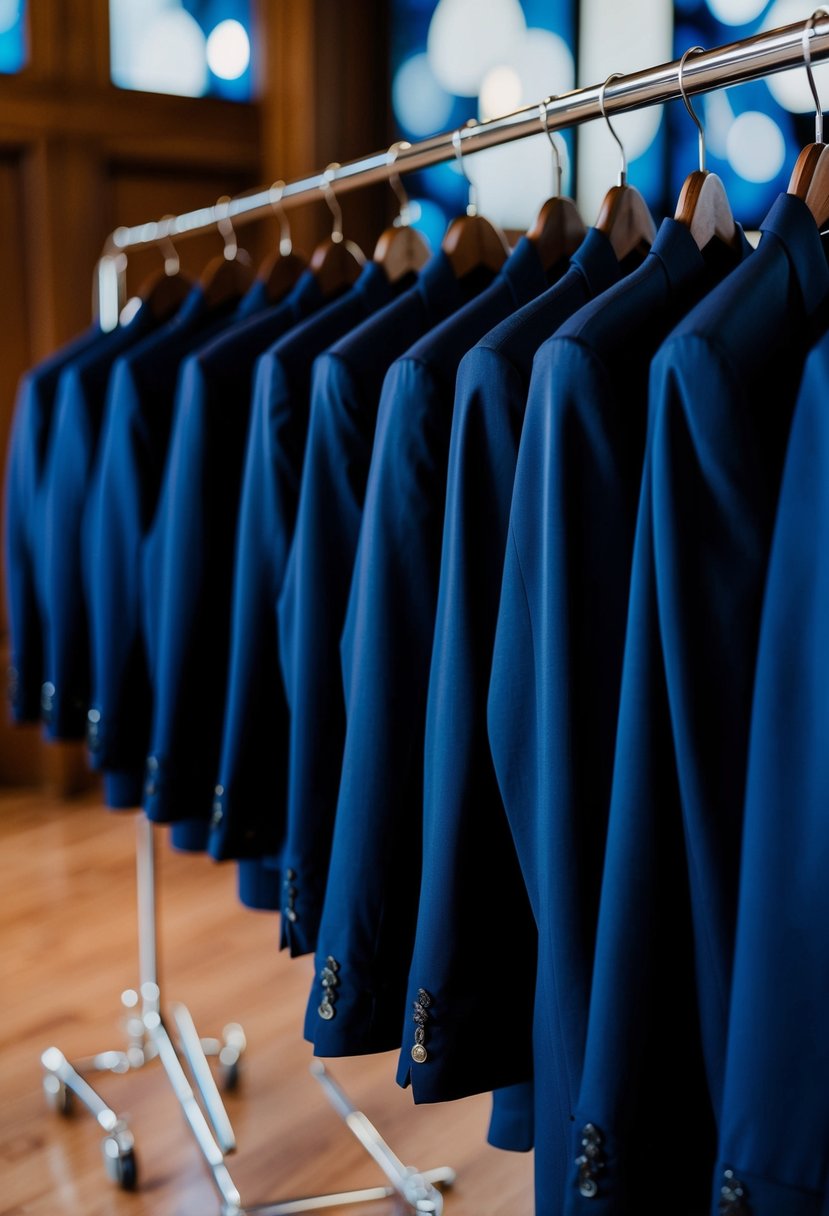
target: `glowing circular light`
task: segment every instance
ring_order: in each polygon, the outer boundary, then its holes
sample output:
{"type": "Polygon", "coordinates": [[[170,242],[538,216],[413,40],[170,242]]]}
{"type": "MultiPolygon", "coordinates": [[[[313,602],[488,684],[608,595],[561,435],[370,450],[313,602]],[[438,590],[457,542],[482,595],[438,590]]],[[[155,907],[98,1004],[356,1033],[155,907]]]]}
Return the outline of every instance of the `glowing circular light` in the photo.
{"type": "Polygon", "coordinates": [[[519,0],[473,0],[440,0],[430,23],[427,46],[430,65],[438,83],[449,92],[462,96],[475,96],[485,75],[490,68],[504,61],[504,49],[525,31],[526,24],[519,0]]]}
{"type": "MultiPolygon", "coordinates": [[[[804,68],[800,67],[768,77],[766,83],[772,95],[778,103],[791,112],[804,113],[814,110],[814,103],[804,68]]],[[[777,0],[763,20],[763,30],[803,21],[808,14],[799,0],[777,0]]],[[[829,93],[829,64],[814,64],[813,71],[818,92],[825,107],[829,93]]]]}
{"type": "Polygon", "coordinates": [[[0,0],[0,34],[6,33],[12,29],[18,22],[20,18],[20,11],[21,5],[20,0],[0,0]]]}
{"type": "Polygon", "coordinates": [[[131,87],[153,92],[186,96],[201,96],[206,92],[208,81],[205,37],[197,21],[183,9],[171,9],[160,13],[146,28],[135,50],[130,67],[131,87]]]}
{"type": "Polygon", "coordinates": [[[772,180],[782,169],[786,156],[786,146],[783,133],[778,125],[767,115],[757,111],[747,111],[736,117],[727,135],[727,153],[729,162],[739,175],[750,182],[760,183],[772,180]]]}
{"type": "Polygon", "coordinates": [[[412,223],[426,238],[432,249],[439,249],[447,224],[447,215],[439,204],[429,199],[411,200],[412,212],[412,223]]]}
{"type": "Polygon", "coordinates": [[[240,22],[229,19],[218,23],[208,36],[206,46],[206,56],[209,69],[217,77],[227,80],[234,80],[242,76],[249,66],[251,49],[248,34],[240,22]]]}
{"type": "Polygon", "coordinates": [[[489,69],[481,84],[479,99],[479,114],[485,120],[501,115],[519,108],[522,95],[522,84],[520,76],[514,67],[507,65],[502,65],[489,69]]]}
{"type": "Polygon", "coordinates": [[[425,52],[413,56],[403,62],[395,74],[392,86],[392,101],[395,114],[400,125],[412,135],[421,136],[434,133],[448,124],[454,104],[454,98],[442,88],[435,78],[425,52]]]}
{"type": "Polygon", "coordinates": [[[762,13],[767,6],[768,0],[708,0],[708,7],[716,19],[727,25],[738,25],[745,24],[755,21],[762,13]]]}

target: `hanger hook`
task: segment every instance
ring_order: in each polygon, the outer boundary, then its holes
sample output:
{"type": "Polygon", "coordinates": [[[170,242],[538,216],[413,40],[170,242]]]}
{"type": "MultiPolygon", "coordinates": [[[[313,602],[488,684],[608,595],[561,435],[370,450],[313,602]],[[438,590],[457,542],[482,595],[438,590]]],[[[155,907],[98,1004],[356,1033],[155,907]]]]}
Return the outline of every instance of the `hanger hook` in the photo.
{"type": "Polygon", "coordinates": [[[156,242],[164,260],[164,273],[169,276],[174,276],[180,272],[180,258],[171,238],[169,230],[169,226],[175,219],[175,215],[169,214],[162,217],[161,224],[168,226],[158,238],[156,242]]]}
{"type": "Polygon", "coordinates": [[[335,179],[336,171],[340,166],[339,162],[332,162],[326,168],[320,180],[320,188],[323,192],[325,200],[333,217],[333,225],[330,239],[336,244],[341,243],[343,239],[342,211],[334,189],[332,183],[335,179]]]}
{"type": "Polygon", "coordinates": [[[224,256],[226,260],[233,261],[239,253],[238,243],[230,215],[231,197],[223,194],[216,202],[216,210],[224,213],[217,215],[217,228],[224,241],[224,256]]]}
{"type": "Polygon", "coordinates": [[[706,151],[705,134],[703,125],[693,108],[685,89],[684,80],[684,71],[687,58],[691,55],[705,52],[705,48],[698,46],[694,46],[685,51],[680,60],[678,70],[678,83],[681,95],[685,106],[698,131],[699,161],[700,172],[706,172],[706,151]]]}
{"type": "Polygon", "coordinates": [[[624,76],[619,71],[609,75],[599,90],[598,104],[602,115],[613,138],[619,147],[621,155],[621,162],[618,185],[624,187],[627,183],[627,155],[623,144],[606,113],[605,106],[605,95],[608,84],[613,80],[624,76]]]}
{"type": "Polygon", "coordinates": [[[553,151],[555,163],[554,172],[554,197],[560,197],[562,192],[562,182],[563,172],[560,151],[555,139],[554,133],[550,131],[549,126],[548,104],[555,98],[551,95],[539,104],[539,114],[549,141],[553,151]]]}
{"type": "Polygon", "coordinates": [[[393,168],[401,152],[411,147],[409,141],[401,140],[392,144],[388,151],[392,171],[389,176],[389,183],[399,203],[399,212],[393,223],[395,227],[408,227],[411,222],[411,204],[407,193],[402,183],[400,174],[393,168]]]}
{"type": "Polygon", "coordinates": [[[823,112],[812,69],[810,41],[816,19],[820,16],[829,16],[826,9],[818,8],[809,18],[804,26],[802,36],[803,57],[809,85],[815,104],[816,111],[815,124],[816,137],[815,142],[819,144],[823,144],[823,112]]]}
{"type": "Polygon", "coordinates": [[[478,213],[477,200],[477,188],[469,176],[464,160],[462,148],[462,128],[458,128],[453,133],[452,140],[459,166],[468,188],[468,197],[466,209],[466,215],[475,217],[478,213]]]}
{"type": "Polygon", "coordinates": [[[289,221],[285,208],[282,203],[282,199],[286,184],[282,179],[274,182],[269,189],[269,201],[277,216],[280,226],[280,233],[279,252],[284,258],[292,254],[292,241],[289,221]]]}

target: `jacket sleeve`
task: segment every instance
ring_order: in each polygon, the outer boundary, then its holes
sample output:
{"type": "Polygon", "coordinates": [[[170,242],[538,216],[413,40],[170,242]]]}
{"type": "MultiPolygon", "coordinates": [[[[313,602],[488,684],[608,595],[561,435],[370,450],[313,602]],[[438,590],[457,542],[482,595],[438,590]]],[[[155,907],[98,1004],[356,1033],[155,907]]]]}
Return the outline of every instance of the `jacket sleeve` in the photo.
{"type": "Polygon", "coordinates": [[[457,379],[450,448],[439,589],[426,711],[423,820],[423,860],[416,938],[410,972],[398,1082],[411,1085],[415,1102],[442,1101],[523,1082],[532,1077],[532,1025],[537,949],[536,929],[493,768],[487,732],[486,705],[517,450],[527,390],[512,366],[486,349],[476,349],[462,360],[457,379]],[[497,957],[500,987],[510,994],[498,1011],[500,1050],[486,1050],[493,1031],[488,1018],[481,1016],[478,981],[490,968],[497,957]],[[421,989],[429,993],[428,1023],[420,1029],[413,1019],[421,989]],[[485,935],[480,930],[481,907],[491,906],[496,891],[498,911],[485,935]]]}
{"type": "Polygon", "coordinates": [[[147,522],[143,500],[147,463],[147,438],[141,427],[136,388],[128,362],[119,361],[113,370],[110,399],[105,420],[90,522],[94,560],[91,564],[90,618],[92,641],[93,692],[87,734],[93,766],[104,772],[106,800],[111,807],[140,806],[151,709],[149,678],[141,628],[141,545],[147,522]]]}
{"type": "Polygon", "coordinates": [[[36,454],[32,415],[36,385],[26,376],[21,383],[15,407],[7,460],[5,484],[5,561],[6,589],[11,639],[11,657],[8,692],[13,719],[18,722],[38,721],[40,717],[41,685],[43,681],[44,637],[36,579],[35,562],[45,542],[36,518],[34,496],[36,454]]]}
{"type": "Polygon", "coordinates": [[[829,667],[829,431],[826,424],[826,340],[809,360],[792,427],[771,554],[760,635],[748,769],[737,931],[719,1151],[711,1210],[717,1216],[778,1216],[825,1216],[829,1199],[829,1041],[825,1028],[829,998],[826,929],[829,924],[829,825],[826,796],[829,785],[829,685],[824,675],[829,667]]]}

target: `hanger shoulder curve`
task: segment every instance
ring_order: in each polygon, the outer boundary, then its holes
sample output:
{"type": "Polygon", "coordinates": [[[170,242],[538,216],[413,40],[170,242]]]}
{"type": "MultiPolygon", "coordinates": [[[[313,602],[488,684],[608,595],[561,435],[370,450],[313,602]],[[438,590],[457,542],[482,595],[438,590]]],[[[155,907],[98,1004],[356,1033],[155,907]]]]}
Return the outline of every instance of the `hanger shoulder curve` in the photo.
{"type": "Polygon", "coordinates": [[[258,279],[265,284],[266,294],[269,302],[273,303],[277,302],[291,290],[307,266],[305,259],[293,252],[286,254],[278,252],[264,262],[258,274],[258,279]]]}
{"type": "Polygon", "coordinates": [[[555,195],[543,204],[533,225],[527,234],[529,240],[535,245],[544,269],[549,270],[558,262],[574,253],[586,235],[586,227],[573,200],[555,195]]]}
{"type": "Polygon", "coordinates": [[[793,170],[788,189],[788,193],[801,199],[810,210],[819,229],[823,230],[829,223],[829,145],[814,143],[806,146],[800,154],[793,170]]]}
{"type": "Polygon", "coordinates": [[[383,268],[390,282],[395,283],[409,273],[416,273],[424,266],[431,256],[429,248],[421,233],[406,224],[398,227],[390,226],[381,235],[374,250],[373,261],[383,268]]]}
{"type": "Polygon", "coordinates": [[[448,258],[456,278],[461,278],[476,268],[484,267],[493,271],[500,270],[510,252],[506,236],[488,220],[479,215],[462,215],[451,222],[444,237],[441,248],[448,258]]]}
{"type": "Polygon", "coordinates": [[[730,248],[739,243],[739,233],[723,183],[717,175],[704,170],[696,170],[686,178],[680,194],[674,218],[687,226],[698,247],[703,250],[715,237],[730,248]]]}
{"type": "Polygon", "coordinates": [[[192,286],[192,279],[180,271],[173,274],[168,274],[162,270],[151,276],[142,286],[138,293],[145,307],[149,308],[152,316],[158,321],[162,321],[173,315],[188,294],[192,286]]]}
{"type": "Polygon", "coordinates": [[[207,306],[213,308],[240,299],[250,287],[254,278],[254,272],[249,264],[239,258],[228,259],[220,255],[209,262],[203,273],[201,280],[207,306]]]}
{"type": "Polygon", "coordinates": [[[605,197],[595,226],[608,238],[618,260],[622,261],[630,254],[637,250],[646,252],[652,244],[656,233],[654,221],[643,197],[634,186],[612,186],[605,197]]]}
{"type": "Polygon", "coordinates": [[[314,250],[310,263],[310,269],[313,273],[324,298],[352,285],[358,277],[365,263],[365,256],[354,242],[345,240],[335,241],[329,237],[322,241],[314,250]]]}

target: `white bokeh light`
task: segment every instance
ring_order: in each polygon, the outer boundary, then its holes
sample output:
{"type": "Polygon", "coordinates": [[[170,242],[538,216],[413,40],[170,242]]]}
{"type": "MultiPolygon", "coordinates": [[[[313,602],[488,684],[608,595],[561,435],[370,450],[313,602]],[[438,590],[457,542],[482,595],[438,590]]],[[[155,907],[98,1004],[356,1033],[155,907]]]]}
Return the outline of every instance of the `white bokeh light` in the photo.
{"type": "MultiPolygon", "coordinates": [[[[581,40],[579,63],[579,79],[586,83],[602,82],[612,72],[631,72],[651,64],[669,61],[672,56],[673,26],[673,7],[658,0],[627,0],[623,5],[616,0],[582,0],[580,12],[582,28],[591,29],[591,37],[581,40]]],[[[597,211],[608,188],[616,179],[619,161],[618,151],[604,123],[599,120],[579,128],[578,201],[585,217],[591,217],[597,211]]],[[[663,116],[663,107],[659,106],[613,117],[613,124],[624,144],[629,163],[648,150],[657,135],[663,116]]],[[[636,186],[635,173],[630,183],[636,186]]]]}
{"type": "Polygon", "coordinates": [[[481,84],[479,99],[479,112],[482,119],[490,119],[519,108],[522,94],[521,78],[516,69],[509,65],[499,65],[487,72],[481,84]]]}
{"type": "Polygon", "coordinates": [[[111,78],[119,87],[140,89],[145,87],[142,81],[137,79],[135,66],[137,46],[143,37],[148,25],[164,10],[180,10],[180,0],[110,0],[110,52],[111,78]]]}
{"type": "Polygon", "coordinates": [[[17,23],[20,16],[21,0],[0,0],[0,34],[10,31],[17,23]]]}
{"type": "Polygon", "coordinates": [[[130,74],[134,81],[133,87],[148,91],[185,96],[201,96],[206,92],[208,81],[205,37],[197,21],[185,10],[171,8],[161,12],[146,25],[132,55],[130,74]]]}
{"type": "Polygon", "coordinates": [[[504,48],[498,65],[490,70],[482,82],[479,100],[479,113],[481,118],[491,118],[509,111],[538,101],[547,96],[573,89],[575,74],[575,63],[570,49],[561,37],[546,30],[528,29],[509,46],[504,48]]]}
{"type": "Polygon", "coordinates": [[[728,159],[735,172],[750,182],[760,183],[772,180],[782,169],[786,156],[786,146],[783,133],[777,123],[766,114],[756,111],[748,111],[741,114],[734,120],[727,137],[727,147],[728,159]]]}
{"type": "Polygon", "coordinates": [[[206,55],[208,67],[213,74],[221,79],[234,80],[242,76],[249,66],[250,60],[250,42],[246,31],[239,21],[228,19],[217,24],[208,36],[206,46],[206,55]]]}
{"type": "MultiPolygon", "coordinates": [[[[791,112],[804,113],[814,110],[814,102],[809,87],[805,68],[798,68],[768,77],[766,82],[772,95],[778,103],[791,112]]],[[[805,21],[810,13],[799,0],[777,0],[764,19],[763,30],[805,21]]],[[[815,64],[813,70],[818,93],[825,105],[829,90],[829,63],[815,64]]]]}
{"type": "Polygon", "coordinates": [[[759,18],[768,4],[768,0],[708,0],[708,6],[715,18],[724,24],[731,25],[738,25],[750,23],[759,18]]]}
{"type": "MultiPolygon", "coordinates": [[[[541,135],[485,150],[468,158],[467,169],[478,190],[478,199],[481,213],[504,228],[526,229],[532,224],[543,202],[553,193],[554,165],[553,154],[546,136],[541,135]]],[[[569,191],[570,174],[566,147],[560,139],[557,143],[564,169],[562,190],[566,195],[569,191]]]]}
{"type": "Polygon", "coordinates": [[[392,86],[392,104],[398,122],[410,133],[417,136],[429,135],[445,127],[452,113],[454,99],[435,79],[426,53],[419,53],[404,61],[395,74],[392,86]]]}
{"type": "Polygon", "coordinates": [[[526,25],[520,0],[440,0],[430,23],[427,48],[431,68],[439,84],[449,92],[462,96],[476,96],[484,77],[490,68],[503,61],[504,49],[524,32],[526,25]]]}

